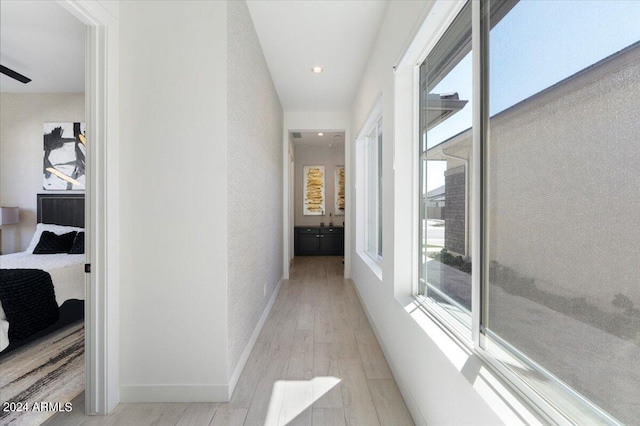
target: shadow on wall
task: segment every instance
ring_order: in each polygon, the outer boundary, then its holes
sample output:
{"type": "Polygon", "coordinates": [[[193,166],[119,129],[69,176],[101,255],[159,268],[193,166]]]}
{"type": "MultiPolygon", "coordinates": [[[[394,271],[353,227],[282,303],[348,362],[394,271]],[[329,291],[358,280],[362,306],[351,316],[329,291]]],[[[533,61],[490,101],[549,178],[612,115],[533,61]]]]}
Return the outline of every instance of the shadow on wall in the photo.
{"type": "MultiPolygon", "coordinates": [[[[619,312],[605,310],[590,302],[584,297],[568,297],[545,290],[536,285],[536,280],[522,275],[510,267],[504,266],[496,261],[491,261],[489,271],[489,280],[492,286],[497,286],[512,296],[518,296],[599,329],[619,338],[630,341],[636,345],[640,345],[640,308],[636,307],[632,299],[621,293],[615,294],[611,304],[619,312]]],[[[461,256],[455,256],[444,249],[438,253],[430,255],[433,260],[428,263],[428,270],[431,284],[443,290],[455,300],[467,309],[471,310],[471,276],[472,264],[470,260],[461,256]]]]}
{"type": "Polygon", "coordinates": [[[500,287],[509,294],[523,297],[531,301],[544,306],[613,335],[640,345],[640,309],[636,308],[630,298],[620,293],[616,294],[612,302],[612,306],[624,310],[620,312],[607,312],[587,301],[585,297],[568,297],[552,293],[537,287],[533,278],[525,277],[508,267],[503,266],[493,260],[490,265],[489,276],[490,283],[500,287]]]}

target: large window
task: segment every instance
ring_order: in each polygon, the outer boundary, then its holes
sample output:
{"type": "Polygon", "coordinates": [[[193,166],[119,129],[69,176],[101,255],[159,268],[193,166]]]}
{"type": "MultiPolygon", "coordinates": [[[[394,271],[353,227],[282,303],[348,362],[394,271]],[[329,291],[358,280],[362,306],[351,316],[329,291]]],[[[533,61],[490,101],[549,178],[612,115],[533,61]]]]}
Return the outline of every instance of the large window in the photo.
{"type": "Polygon", "coordinates": [[[640,3],[635,1],[573,1],[478,1],[465,6],[420,66],[420,162],[419,272],[418,297],[505,376],[538,407],[556,407],[550,421],[569,418],[579,423],[636,423],[640,417],[640,138],[640,3]]]}

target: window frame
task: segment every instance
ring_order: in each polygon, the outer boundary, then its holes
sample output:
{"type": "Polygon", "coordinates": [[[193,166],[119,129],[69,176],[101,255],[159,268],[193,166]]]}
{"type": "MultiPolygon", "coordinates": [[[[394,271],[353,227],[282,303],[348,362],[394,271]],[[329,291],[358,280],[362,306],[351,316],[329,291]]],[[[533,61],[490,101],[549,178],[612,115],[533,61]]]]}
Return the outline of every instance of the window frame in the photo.
{"type": "Polygon", "coordinates": [[[357,174],[356,185],[358,190],[356,194],[356,208],[358,217],[356,231],[357,242],[356,250],[359,255],[381,279],[382,273],[382,239],[383,235],[382,208],[383,177],[381,173],[383,166],[382,145],[384,138],[382,110],[382,99],[379,99],[374,107],[361,131],[356,139],[356,156],[357,174]],[[373,208],[375,217],[373,227],[369,224],[369,215],[373,208]],[[375,167],[372,166],[375,161],[375,167]]]}
{"type": "MultiPolygon", "coordinates": [[[[421,69],[427,58],[432,52],[436,52],[436,56],[447,55],[447,47],[453,47],[453,60],[434,70],[428,70],[425,74],[432,74],[439,79],[445,77],[471,51],[464,51],[467,47],[473,51],[474,47],[469,43],[459,44],[456,36],[470,33],[468,29],[460,26],[459,17],[467,7],[471,8],[471,1],[459,1],[449,21],[444,24],[439,35],[419,59],[415,68],[414,86],[417,91],[415,110],[416,119],[414,125],[416,136],[414,152],[415,159],[414,164],[418,183],[414,202],[418,204],[413,221],[416,226],[414,250],[414,286],[413,297],[433,314],[441,323],[446,324],[449,330],[468,347],[472,342],[474,317],[473,298],[472,294],[472,304],[470,313],[449,295],[442,291],[425,283],[425,288],[437,294],[449,303],[441,303],[421,293],[420,282],[421,273],[420,269],[422,265],[420,259],[422,248],[419,241],[422,233],[421,228],[422,219],[427,220],[427,215],[422,200],[423,189],[427,193],[426,188],[422,188],[426,164],[423,167],[423,161],[427,164],[426,151],[422,152],[421,106],[422,84],[427,82],[428,75],[423,75],[421,69]],[[449,45],[440,43],[453,27],[454,44],[449,45]]],[[[469,204],[468,195],[468,190],[472,177],[468,175],[470,167],[476,167],[469,161],[465,161],[465,209],[468,216],[472,208],[469,204]]],[[[465,217],[465,230],[465,255],[473,256],[471,247],[468,240],[474,237],[469,234],[469,216],[465,217]]],[[[476,87],[474,74],[473,88],[476,87]]],[[[475,91],[472,95],[477,98],[475,91]]],[[[475,128],[476,122],[471,124],[475,128]]],[[[451,159],[456,157],[448,155],[451,159]]],[[[476,274],[471,274],[472,279],[476,274]]]]}

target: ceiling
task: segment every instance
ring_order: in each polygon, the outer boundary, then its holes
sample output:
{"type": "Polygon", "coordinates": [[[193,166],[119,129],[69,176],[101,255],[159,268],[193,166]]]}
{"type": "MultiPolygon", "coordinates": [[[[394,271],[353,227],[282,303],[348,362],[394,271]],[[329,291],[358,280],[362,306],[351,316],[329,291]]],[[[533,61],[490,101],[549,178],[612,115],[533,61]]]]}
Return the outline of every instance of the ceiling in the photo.
{"type": "Polygon", "coordinates": [[[292,139],[294,146],[323,146],[344,147],[344,132],[329,132],[325,131],[321,137],[318,133],[320,132],[291,132],[292,139]],[[299,133],[300,138],[293,137],[294,133],[299,133]]]}
{"type": "Polygon", "coordinates": [[[84,92],[84,61],[86,26],[74,17],[60,5],[53,1],[31,1],[1,0],[0,5],[0,64],[1,64],[33,80],[26,85],[4,75],[0,75],[0,91],[32,93],[49,92],[84,92]]]}
{"type": "MultiPolygon", "coordinates": [[[[326,0],[304,1],[274,0],[249,0],[248,6],[268,65],[284,110],[291,111],[346,110],[350,108],[387,4],[387,0],[326,0]],[[324,72],[316,75],[310,71],[312,66],[323,66],[324,72]]],[[[84,55],[86,26],[54,1],[2,0],[0,4],[0,63],[32,79],[29,84],[22,84],[4,75],[0,75],[0,92],[84,92],[84,55]]]]}
{"type": "Polygon", "coordinates": [[[387,2],[380,0],[329,0],[301,1],[277,0],[249,0],[247,4],[264,54],[284,111],[346,110],[350,108],[365,66],[380,26],[387,2]],[[310,72],[313,66],[322,66],[325,72],[317,74],[310,72]]]}

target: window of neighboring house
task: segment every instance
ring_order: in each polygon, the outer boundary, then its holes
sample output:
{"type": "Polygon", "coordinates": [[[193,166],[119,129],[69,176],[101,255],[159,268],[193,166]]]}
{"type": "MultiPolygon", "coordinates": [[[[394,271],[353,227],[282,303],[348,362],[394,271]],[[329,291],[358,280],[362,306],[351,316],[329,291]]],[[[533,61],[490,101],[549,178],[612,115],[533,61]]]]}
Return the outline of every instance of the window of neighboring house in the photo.
{"type": "Polygon", "coordinates": [[[431,312],[505,376],[550,422],[586,424],[636,423],[640,416],[640,290],[638,283],[640,227],[640,150],[638,146],[640,99],[640,3],[633,1],[586,1],[554,2],[483,0],[467,3],[420,65],[420,180],[418,297],[431,312]],[[432,201],[437,197],[447,206],[441,209],[432,201]]]}
{"type": "Polygon", "coordinates": [[[364,142],[365,144],[365,180],[364,184],[366,225],[365,234],[365,250],[368,255],[377,262],[380,262],[382,258],[382,119],[380,118],[373,125],[366,134],[364,142]]]}

